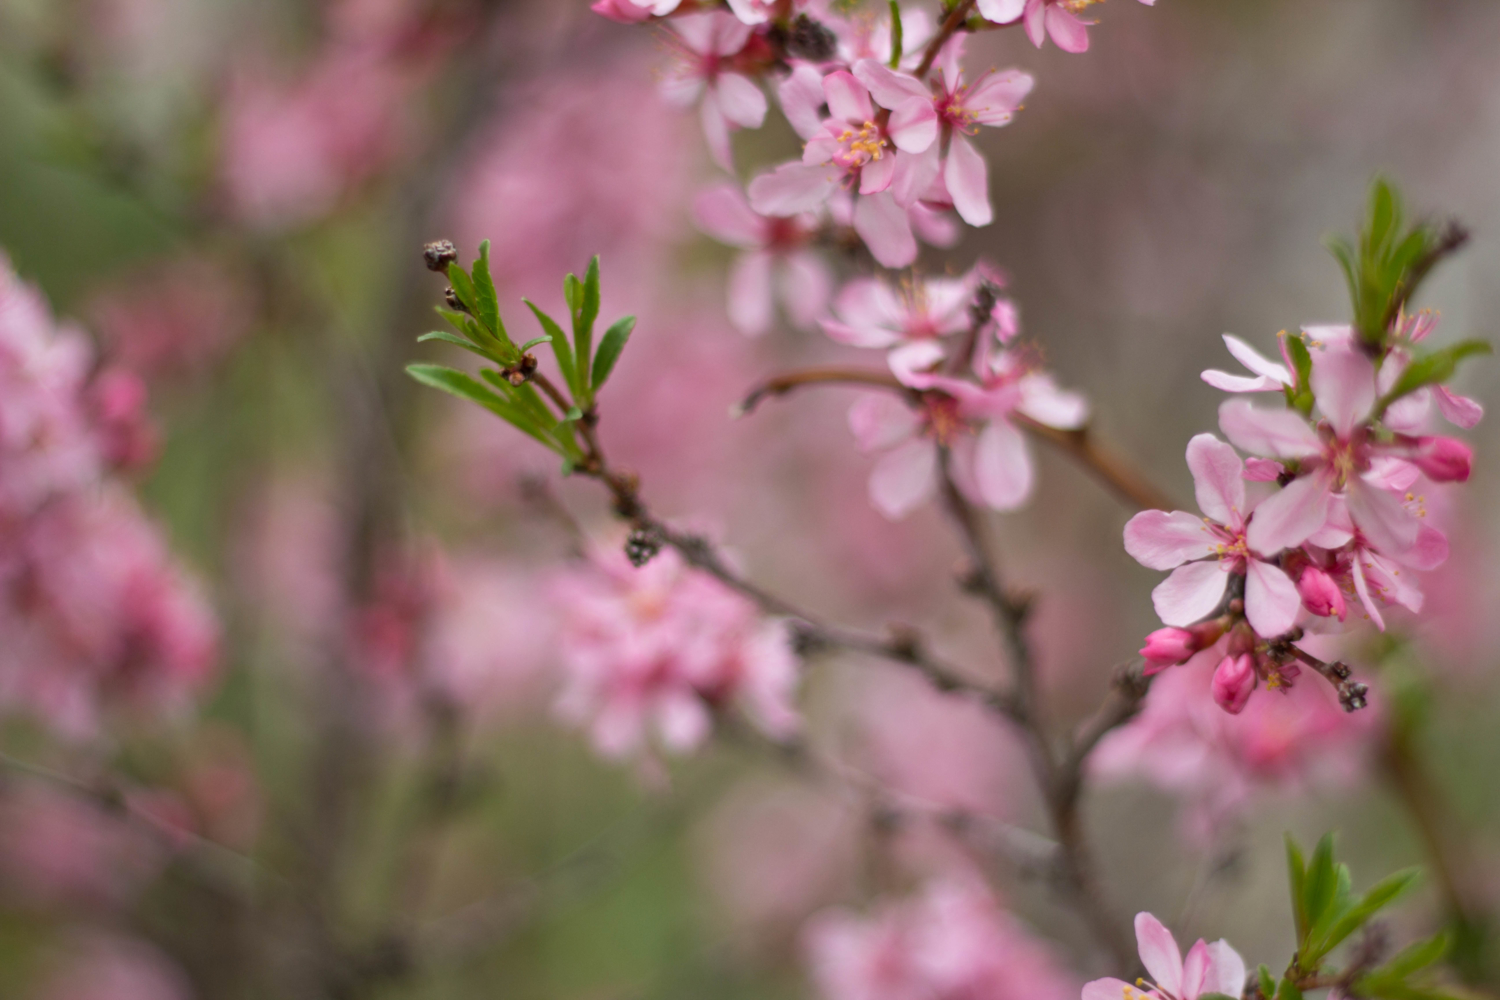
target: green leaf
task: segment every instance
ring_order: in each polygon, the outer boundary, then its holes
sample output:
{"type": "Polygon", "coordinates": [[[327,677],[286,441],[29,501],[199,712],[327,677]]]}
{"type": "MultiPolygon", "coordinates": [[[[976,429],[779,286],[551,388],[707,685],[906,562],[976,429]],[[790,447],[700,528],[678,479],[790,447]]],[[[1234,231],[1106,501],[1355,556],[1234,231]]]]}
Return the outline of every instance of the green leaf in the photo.
{"type": "Polygon", "coordinates": [[[1302,1000],[1302,994],[1299,988],[1290,976],[1284,976],[1280,982],[1276,996],[1276,1000],[1302,1000]]]}
{"type": "Polygon", "coordinates": [[[573,422],[581,419],[583,415],[582,410],[576,406],[572,406],[567,412],[559,423],[573,422]]]}
{"type": "Polygon", "coordinates": [[[1451,945],[1451,937],[1445,932],[1425,941],[1413,943],[1376,970],[1375,975],[1397,979],[1404,979],[1415,973],[1436,963],[1446,956],[1451,945]]]}
{"type": "Polygon", "coordinates": [[[1260,964],[1258,968],[1258,982],[1261,994],[1266,1000],[1271,1000],[1274,996],[1276,983],[1268,967],[1264,964],[1260,964]]]}
{"type": "Polygon", "coordinates": [[[549,339],[561,374],[575,401],[579,396],[577,379],[573,356],[569,341],[556,321],[530,301],[523,299],[524,303],[529,307],[549,339]]]}
{"type": "Polygon", "coordinates": [[[600,342],[599,349],[592,366],[592,388],[595,392],[602,387],[612,372],[634,328],[636,320],[634,316],[626,316],[609,327],[600,342]]]}
{"type": "Polygon", "coordinates": [[[1284,332],[1282,338],[1287,354],[1293,362],[1293,372],[1298,388],[1305,389],[1309,384],[1312,365],[1311,355],[1301,335],[1284,332]]]}
{"type": "Polygon", "coordinates": [[[451,284],[460,301],[471,315],[476,317],[480,316],[475,287],[468,274],[463,268],[455,263],[448,268],[448,276],[451,284]]]}
{"type": "Polygon", "coordinates": [[[587,403],[592,401],[592,386],[588,381],[593,350],[593,328],[599,312],[600,296],[599,259],[597,255],[592,258],[579,296],[574,325],[574,341],[581,394],[580,402],[587,403]]]}
{"type": "Polygon", "coordinates": [[[501,341],[509,344],[509,338],[500,317],[497,295],[490,272],[489,263],[490,242],[486,240],[480,244],[479,255],[473,266],[473,282],[477,308],[475,312],[476,318],[501,341]]]}
{"type": "Polygon", "coordinates": [[[417,342],[438,341],[453,344],[488,360],[495,360],[490,353],[464,338],[447,331],[433,331],[422,335],[417,338],[417,342]]]}
{"type": "Polygon", "coordinates": [[[580,307],[581,297],[581,286],[575,274],[569,273],[564,280],[564,288],[565,300],[575,321],[580,307]]]}
{"type": "Polygon", "coordinates": [[[520,346],[519,350],[524,353],[533,347],[543,343],[551,342],[553,338],[548,333],[544,335],[531,339],[520,346]]]}
{"type": "Polygon", "coordinates": [[[1315,946],[1318,958],[1326,955],[1366,923],[1378,912],[1414,884],[1419,876],[1419,869],[1411,868],[1390,875],[1376,883],[1331,926],[1324,935],[1318,936],[1315,946]]]}
{"type": "Polygon", "coordinates": [[[1239,1000],[1239,997],[1230,997],[1226,994],[1217,992],[1207,992],[1199,995],[1199,1000],[1239,1000]]]}
{"type": "Polygon", "coordinates": [[[421,383],[469,401],[477,403],[555,451],[557,447],[531,415],[509,400],[503,398],[466,373],[440,365],[412,364],[405,368],[409,375],[421,383]]]}
{"type": "Polygon", "coordinates": [[[891,36],[891,52],[888,63],[891,69],[898,69],[904,50],[903,27],[899,0],[890,0],[891,36]]]}
{"type": "Polygon", "coordinates": [[[1305,902],[1306,867],[1301,850],[1289,833],[1285,835],[1288,870],[1298,945],[1306,939],[1311,923],[1305,902]]]}
{"type": "Polygon", "coordinates": [[[1460,361],[1469,356],[1492,354],[1492,348],[1486,341],[1468,340],[1426,354],[1416,358],[1406,368],[1396,383],[1383,399],[1381,409],[1398,399],[1427,385],[1443,383],[1452,378],[1460,361]]]}
{"type": "Polygon", "coordinates": [[[1308,864],[1304,894],[1305,905],[1310,928],[1318,923],[1326,910],[1334,901],[1338,883],[1338,876],[1333,858],[1333,837],[1330,832],[1321,838],[1308,864]]]}

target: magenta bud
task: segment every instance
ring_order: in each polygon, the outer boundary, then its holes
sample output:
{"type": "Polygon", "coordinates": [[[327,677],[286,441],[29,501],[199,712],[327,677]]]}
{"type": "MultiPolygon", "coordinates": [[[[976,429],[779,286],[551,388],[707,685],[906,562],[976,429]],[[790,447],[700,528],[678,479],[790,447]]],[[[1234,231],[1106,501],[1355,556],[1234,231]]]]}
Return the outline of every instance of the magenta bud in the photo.
{"type": "Polygon", "coordinates": [[[1306,609],[1316,615],[1324,617],[1335,617],[1342,622],[1346,618],[1347,609],[1343,593],[1330,574],[1315,566],[1308,566],[1302,573],[1296,586],[1306,609]]]}
{"type": "Polygon", "coordinates": [[[1472,448],[1464,442],[1454,437],[1419,437],[1417,450],[1410,460],[1435,482],[1466,482],[1470,477],[1473,455],[1472,448]]]}
{"type": "Polygon", "coordinates": [[[1149,634],[1140,654],[1147,662],[1146,674],[1153,674],[1168,667],[1180,664],[1189,658],[1201,648],[1196,636],[1190,630],[1174,627],[1166,627],[1149,634]]]}
{"type": "Polygon", "coordinates": [[[1228,713],[1235,714],[1242,712],[1257,684],[1257,676],[1254,669],[1253,658],[1249,653],[1236,656],[1226,656],[1217,667],[1212,679],[1212,691],[1215,702],[1228,713]]]}

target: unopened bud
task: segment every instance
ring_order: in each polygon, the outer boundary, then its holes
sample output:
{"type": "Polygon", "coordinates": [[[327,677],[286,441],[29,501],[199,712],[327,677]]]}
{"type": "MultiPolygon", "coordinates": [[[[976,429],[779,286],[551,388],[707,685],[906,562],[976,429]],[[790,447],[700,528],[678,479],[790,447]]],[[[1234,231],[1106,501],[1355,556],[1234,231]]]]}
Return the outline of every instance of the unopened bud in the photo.
{"type": "Polygon", "coordinates": [[[1151,675],[1169,667],[1183,663],[1201,648],[1196,635],[1187,629],[1175,627],[1166,627],[1152,632],[1146,637],[1145,644],[1139,652],[1147,662],[1144,673],[1151,675]]]}
{"type": "Polygon", "coordinates": [[[1255,688],[1258,680],[1254,667],[1253,658],[1249,653],[1236,656],[1226,656],[1217,667],[1212,679],[1212,692],[1215,702],[1228,713],[1235,714],[1242,712],[1255,688]]]}
{"type": "Polygon", "coordinates": [[[1315,566],[1308,566],[1298,579],[1297,588],[1304,605],[1311,613],[1323,617],[1335,617],[1342,622],[1346,618],[1347,608],[1343,593],[1332,577],[1325,571],[1315,566]]]}
{"type": "Polygon", "coordinates": [[[1472,467],[1473,451],[1466,443],[1456,438],[1434,436],[1418,438],[1418,448],[1410,460],[1425,474],[1435,482],[1465,482],[1469,479],[1472,467]]]}
{"type": "Polygon", "coordinates": [[[446,303],[451,310],[458,312],[467,312],[466,308],[454,289],[450,286],[445,289],[444,294],[444,298],[446,303]]]}
{"type": "Polygon", "coordinates": [[[425,244],[423,248],[423,259],[428,269],[435,272],[443,272],[451,264],[458,260],[458,253],[454,244],[447,240],[440,240],[425,244]]]}
{"type": "Polygon", "coordinates": [[[636,529],[631,532],[626,541],[624,549],[627,558],[635,568],[641,568],[649,562],[661,551],[662,543],[657,534],[645,529],[636,529]]]}

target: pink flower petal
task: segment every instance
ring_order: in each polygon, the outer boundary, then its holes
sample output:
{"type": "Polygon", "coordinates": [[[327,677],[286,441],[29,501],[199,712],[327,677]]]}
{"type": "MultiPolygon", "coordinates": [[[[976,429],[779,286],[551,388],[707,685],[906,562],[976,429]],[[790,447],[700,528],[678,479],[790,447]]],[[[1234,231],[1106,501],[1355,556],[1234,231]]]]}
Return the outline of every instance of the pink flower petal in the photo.
{"type": "Polygon", "coordinates": [[[934,145],[938,135],[938,119],[931,98],[924,98],[906,101],[894,109],[889,122],[888,129],[891,139],[897,148],[905,153],[918,154],[934,145]]]}
{"type": "Polygon", "coordinates": [[[1222,391],[1238,393],[1243,392],[1255,392],[1278,391],[1282,389],[1282,385],[1273,379],[1262,376],[1251,377],[1234,375],[1213,369],[1203,371],[1200,376],[1205,383],[1222,391]]]}
{"type": "Polygon", "coordinates": [[[1134,994],[1141,992],[1136,988],[1120,980],[1112,978],[1105,978],[1089,982],[1082,989],[1082,1000],[1126,1000],[1134,994]]]}
{"type": "Polygon", "coordinates": [[[1347,438],[1354,427],[1370,414],[1376,399],[1375,367],[1369,357],[1351,343],[1341,343],[1313,352],[1313,363],[1310,381],[1319,409],[1328,419],[1339,438],[1347,438]]]}
{"type": "Polygon", "coordinates": [[[1012,69],[988,74],[980,80],[964,99],[964,108],[977,116],[975,120],[979,124],[994,127],[1002,126],[1008,123],[1034,87],[1035,81],[1031,75],[1019,70],[1012,69]]]}
{"type": "Polygon", "coordinates": [[[1150,913],[1143,912],[1136,915],[1135,926],[1140,956],[1150,976],[1161,989],[1174,996],[1181,996],[1183,964],[1180,951],[1170,932],[1150,913]]]}
{"type": "Polygon", "coordinates": [[[1256,507],[1246,533],[1247,543],[1253,551],[1269,556],[1287,548],[1299,545],[1323,527],[1328,518],[1330,491],[1327,476],[1320,472],[1299,477],[1256,507]]]}
{"type": "Polygon", "coordinates": [[[1022,16],[1026,0],[978,0],[977,6],[980,13],[985,19],[998,24],[1007,24],[1015,21],[1022,16]]]}
{"type": "Polygon", "coordinates": [[[855,64],[853,71],[854,76],[865,85],[874,101],[884,108],[894,111],[913,99],[926,103],[931,108],[932,96],[927,86],[909,74],[898,72],[873,59],[864,59],[855,64]]]}
{"type": "Polygon", "coordinates": [[[981,227],[990,224],[993,218],[988,192],[987,166],[983,157],[963,135],[955,133],[952,138],[944,175],[945,181],[957,213],[972,226],[981,227]]]}
{"type": "Polygon", "coordinates": [[[724,183],[703,190],[695,197],[692,208],[693,218],[698,228],[720,242],[744,248],[761,246],[766,229],[766,222],[751,209],[737,183],[724,183]]]}
{"type": "Polygon", "coordinates": [[[838,71],[823,78],[824,95],[832,118],[841,121],[863,123],[874,119],[874,111],[869,92],[852,74],[846,71],[838,71]]]}
{"type": "Polygon", "coordinates": [[[1271,379],[1283,385],[1291,385],[1293,381],[1290,371],[1283,365],[1266,358],[1242,340],[1230,334],[1223,334],[1223,340],[1231,355],[1253,373],[1259,376],[1271,379]]]}
{"type": "Polygon", "coordinates": [[[1435,397],[1439,410],[1448,421],[1464,429],[1471,429],[1481,420],[1484,412],[1482,405],[1475,400],[1453,393],[1445,386],[1436,386],[1435,397]]]}
{"type": "Polygon", "coordinates": [[[800,138],[807,141],[822,132],[822,117],[819,110],[824,101],[824,93],[821,72],[809,64],[802,64],[797,67],[788,78],[779,85],[777,93],[784,115],[800,138]]]}
{"type": "Polygon", "coordinates": [[[1323,448],[1315,430],[1297,413],[1291,410],[1267,410],[1256,408],[1247,400],[1229,400],[1220,405],[1219,416],[1220,428],[1230,442],[1242,450],[1257,455],[1285,458],[1304,458],[1319,454],[1323,448]]]}
{"type": "Polygon", "coordinates": [[[1360,559],[1354,559],[1350,567],[1350,574],[1353,579],[1356,593],[1366,611],[1367,615],[1380,631],[1385,631],[1385,623],[1371,595],[1360,559]]]}
{"type": "Polygon", "coordinates": [[[883,392],[862,394],[851,407],[848,417],[849,426],[855,437],[857,446],[863,453],[888,449],[916,434],[921,426],[921,418],[895,395],[883,392]]]}
{"type": "Polygon", "coordinates": [[[1045,23],[1046,29],[1051,38],[1063,51],[1076,54],[1087,51],[1089,44],[1086,23],[1071,12],[1058,4],[1049,4],[1045,10],[1045,23]]]}
{"type": "Polygon", "coordinates": [[[913,440],[899,446],[880,459],[872,473],[869,482],[870,498],[878,510],[889,519],[896,520],[903,517],[933,494],[937,480],[937,450],[930,441],[913,440]]]}
{"type": "Polygon", "coordinates": [[[1417,539],[1419,522],[1403,505],[1400,499],[1393,494],[1372,486],[1361,479],[1355,478],[1349,481],[1346,491],[1346,502],[1351,520],[1375,548],[1388,555],[1399,557],[1411,549],[1417,539]]]}
{"type": "Polygon", "coordinates": [[[1246,461],[1246,470],[1243,477],[1248,481],[1259,482],[1276,482],[1285,470],[1285,466],[1273,460],[1252,457],[1246,461]]]}
{"type": "Polygon", "coordinates": [[[864,241],[878,263],[889,268],[900,268],[911,264],[917,256],[917,246],[907,214],[895,201],[889,191],[878,194],[860,197],[855,205],[853,224],[857,233],[864,241]]]}
{"type": "Polygon", "coordinates": [[[729,125],[721,110],[717,92],[711,88],[704,96],[699,106],[700,119],[708,149],[715,164],[727,172],[733,172],[732,147],[729,135],[729,125]]]}
{"type": "Polygon", "coordinates": [[[1419,527],[1418,535],[1414,546],[1401,556],[1401,561],[1412,568],[1425,571],[1435,569],[1447,560],[1449,553],[1449,544],[1447,538],[1442,532],[1423,522],[1419,527]]]}
{"type": "Polygon", "coordinates": [[[1301,605],[1301,598],[1293,581],[1277,566],[1253,558],[1247,560],[1245,606],[1247,619],[1256,633],[1266,638],[1273,638],[1289,631],[1294,624],[1301,605]]]}
{"type": "Polygon", "coordinates": [[[758,336],[770,328],[774,317],[772,275],[773,257],[769,252],[759,251],[740,255],[731,267],[728,285],[728,313],[730,321],[740,332],[750,336],[758,336]]]}
{"type": "Polygon", "coordinates": [[[1016,409],[1032,419],[1049,426],[1061,429],[1077,429],[1086,423],[1089,413],[1089,403],[1082,394],[1060,389],[1050,375],[1041,373],[1025,377],[1019,384],[1021,399],[1016,409]]]}
{"type": "Polygon", "coordinates": [[[763,91],[747,77],[736,73],[721,73],[718,77],[714,88],[718,93],[720,109],[728,120],[742,127],[753,129],[761,127],[767,112],[767,100],[763,91]]]}
{"type": "Polygon", "coordinates": [[[1046,38],[1046,23],[1045,18],[1047,6],[1046,0],[1026,0],[1026,5],[1024,13],[1024,27],[1028,37],[1035,47],[1042,48],[1046,38]]]}
{"type": "Polygon", "coordinates": [[[942,169],[942,161],[938,142],[934,142],[923,151],[915,154],[903,154],[898,156],[890,190],[898,203],[904,207],[911,207],[922,197],[938,177],[942,169]]]}
{"type": "Polygon", "coordinates": [[[1180,566],[1164,581],[1153,590],[1153,604],[1160,619],[1167,625],[1185,627],[1199,621],[1216,609],[1223,599],[1229,576],[1216,561],[1190,563],[1180,566]]]}
{"type": "Polygon", "coordinates": [[[1148,568],[1161,571],[1173,569],[1190,560],[1201,559],[1213,555],[1220,540],[1201,519],[1187,512],[1148,510],[1134,515],[1124,528],[1124,543],[1127,553],[1148,568]]]}
{"type": "Polygon", "coordinates": [[[1013,510],[1022,504],[1030,494],[1033,483],[1033,468],[1022,432],[1006,421],[994,420],[980,433],[974,449],[972,479],[986,505],[997,511],[1013,510]]]}
{"type": "Polygon", "coordinates": [[[798,163],[787,163],[752,180],[748,188],[751,207],[760,214],[775,216],[790,216],[819,208],[836,189],[838,176],[835,170],[822,166],[809,166],[798,163]]]}
{"type": "MultiPolygon", "coordinates": [[[[1238,952],[1222,939],[1208,946],[1211,964],[1204,984],[1205,992],[1220,992],[1232,997],[1242,994],[1245,985],[1247,972],[1245,962],[1238,952]]],[[[1152,0],[1142,0],[1148,3],[1152,0]]]]}
{"type": "Polygon", "coordinates": [[[935,378],[926,372],[945,357],[946,349],[941,343],[933,340],[920,340],[906,343],[890,352],[887,359],[891,370],[901,384],[923,389],[934,388],[935,378]]]}
{"type": "Polygon", "coordinates": [[[870,162],[860,169],[860,181],[859,194],[870,195],[886,191],[891,185],[894,175],[899,154],[894,154],[888,150],[884,156],[870,162]]]}
{"type": "Polygon", "coordinates": [[[1212,520],[1236,528],[1242,524],[1246,505],[1243,474],[1244,465],[1234,448],[1210,434],[1198,434],[1190,440],[1186,454],[1187,464],[1194,478],[1195,493],[1200,510],[1212,520]]]}
{"type": "Polygon", "coordinates": [[[810,329],[826,309],[831,292],[833,278],[826,263],[820,255],[811,251],[801,251],[785,256],[782,283],[782,301],[794,326],[800,329],[810,329]]]}

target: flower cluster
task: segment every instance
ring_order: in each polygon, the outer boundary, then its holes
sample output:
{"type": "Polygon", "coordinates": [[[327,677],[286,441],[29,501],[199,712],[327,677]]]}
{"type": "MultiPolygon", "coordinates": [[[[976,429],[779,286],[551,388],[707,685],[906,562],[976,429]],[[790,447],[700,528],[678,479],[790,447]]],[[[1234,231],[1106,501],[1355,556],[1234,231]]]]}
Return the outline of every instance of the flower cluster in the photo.
{"type": "Polygon", "coordinates": [[[1289,687],[1304,666],[1313,666],[1337,684],[1346,709],[1361,707],[1365,693],[1341,664],[1325,664],[1298,645],[1305,633],[1335,631],[1354,611],[1384,630],[1384,614],[1395,605],[1420,612],[1423,598],[1408,571],[1433,569],[1447,558],[1448,539],[1426,519],[1423,491],[1430,485],[1468,480],[1473,451],[1457,438],[1421,433],[1431,403],[1461,426],[1472,426],[1483,412],[1477,404],[1431,382],[1413,363],[1413,346],[1431,332],[1431,316],[1401,317],[1387,342],[1370,349],[1350,326],[1307,327],[1300,337],[1281,335],[1286,365],[1269,360],[1233,337],[1225,342],[1254,378],[1205,371],[1205,381],[1231,392],[1283,391],[1291,406],[1282,410],[1259,408],[1239,398],[1220,407],[1220,427],[1230,444],[1203,433],[1189,442],[1187,454],[1201,513],[1145,511],[1125,527],[1125,548],[1146,567],[1173,572],[1152,594],[1156,610],[1167,627],[1149,635],[1142,653],[1152,671],[1193,660],[1214,663],[1213,697],[1227,712],[1240,713],[1257,686],[1289,687]],[[1235,448],[1253,457],[1243,462],[1235,448]]]}
{"type": "Polygon", "coordinates": [[[1022,428],[1028,421],[1060,429],[1081,428],[1088,415],[1087,402],[1081,395],[1060,389],[1039,364],[1036,353],[1018,341],[1018,319],[1013,303],[999,297],[997,281],[981,267],[960,279],[910,279],[898,288],[876,278],[854,279],[842,289],[823,327],[830,337],[845,344],[887,350],[889,367],[910,398],[905,402],[890,394],[867,394],[854,403],[848,420],[861,450],[884,452],[870,479],[870,498],[888,517],[899,518],[936,492],[943,453],[949,455],[949,474],[969,501],[1001,511],[1018,508],[1031,493],[1034,471],[1022,428]]]}
{"type": "Polygon", "coordinates": [[[709,735],[715,712],[738,704],[766,734],[778,738],[790,735],[799,724],[792,702],[798,674],[786,624],[762,618],[754,604],[709,576],[688,567],[675,549],[663,550],[642,567],[632,565],[618,547],[595,550],[585,565],[562,574],[551,590],[563,618],[560,651],[568,681],[556,707],[563,718],[588,726],[596,746],[605,756],[620,757],[642,749],[653,734],[665,749],[680,752],[694,749],[709,735]]]}
{"type": "Polygon", "coordinates": [[[206,679],[215,658],[217,626],[200,593],[175,564],[161,535],[112,472],[144,457],[144,395],[133,375],[94,371],[91,347],[81,330],[55,326],[43,299],[0,261],[0,469],[0,635],[0,706],[34,712],[75,737],[91,734],[106,703],[126,703],[177,706],[206,679]]]}
{"type": "Polygon", "coordinates": [[[840,910],[818,916],[808,927],[804,938],[813,974],[826,1000],[903,1000],[914,997],[953,1000],[964,998],[998,998],[1023,994],[1043,1000],[1058,1000],[1076,995],[1077,986],[1059,967],[1048,951],[1014,918],[1000,908],[992,894],[976,879],[952,876],[932,880],[917,898],[889,905],[866,918],[840,910]]]}

